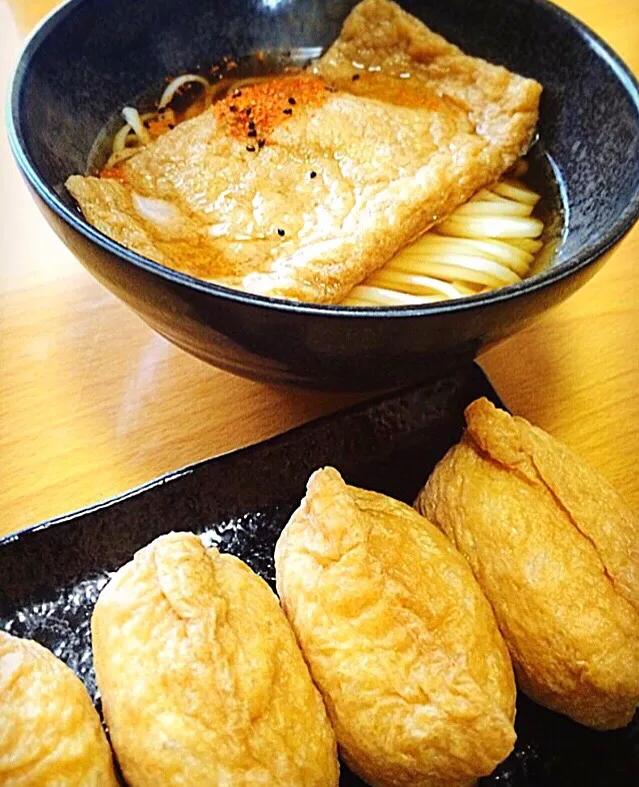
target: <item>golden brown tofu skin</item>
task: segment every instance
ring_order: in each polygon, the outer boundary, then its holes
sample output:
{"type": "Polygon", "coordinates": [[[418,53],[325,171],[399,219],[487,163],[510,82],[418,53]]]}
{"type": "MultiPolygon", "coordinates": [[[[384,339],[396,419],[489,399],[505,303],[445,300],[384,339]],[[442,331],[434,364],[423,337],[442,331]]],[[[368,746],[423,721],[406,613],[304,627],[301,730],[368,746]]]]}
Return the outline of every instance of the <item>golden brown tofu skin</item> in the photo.
{"type": "Polygon", "coordinates": [[[238,787],[307,785],[311,787],[336,787],[339,778],[335,739],[320,694],[314,686],[292,632],[272,590],[238,558],[205,548],[197,537],[183,532],[161,537],[136,554],[134,560],[122,568],[100,594],[92,620],[94,660],[105,715],[118,759],[129,787],[234,785],[238,787]]]}
{"type": "Polygon", "coordinates": [[[514,740],[515,684],[509,657],[491,610],[467,564],[439,531],[408,506],[383,495],[347,486],[335,469],[325,468],[311,476],[304,500],[282,533],[275,550],[278,592],[315,680],[324,697],[344,761],[372,787],[454,787],[473,784],[478,777],[489,773],[512,751],[514,740]]]}
{"type": "Polygon", "coordinates": [[[49,651],[34,641],[16,638],[0,631],[0,784],[6,787],[117,787],[111,752],[98,715],[83,684],[69,668],[49,651]]]}
{"type": "Polygon", "coordinates": [[[66,184],[88,221],[116,241],[160,263],[198,277],[256,293],[322,303],[338,303],[360,282],[395,256],[398,251],[507,170],[526,152],[536,127],[541,86],[536,82],[465,54],[388,0],[364,0],[350,15],[338,40],[312,69],[295,78],[280,79],[243,89],[242,102],[252,93],[257,140],[235,132],[233,98],[180,125],[119,166],[119,178],[71,176],[66,184]],[[260,120],[270,106],[278,121],[265,126],[260,120]],[[297,100],[294,108],[288,104],[287,95],[297,100]]]}
{"type": "Polygon", "coordinates": [[[611,729],[629,724],[639,702],[639,522],[612,487],[568,448],[522,418],[512,417],[481,398],[466,409],[467,429],[463,440],[442,459],[415,503],[418,510],[441,528],[469,562],[479,583],[491,603],[511,654],[520,688],[536,701],[581,723],[599,729],[611,729]]]}

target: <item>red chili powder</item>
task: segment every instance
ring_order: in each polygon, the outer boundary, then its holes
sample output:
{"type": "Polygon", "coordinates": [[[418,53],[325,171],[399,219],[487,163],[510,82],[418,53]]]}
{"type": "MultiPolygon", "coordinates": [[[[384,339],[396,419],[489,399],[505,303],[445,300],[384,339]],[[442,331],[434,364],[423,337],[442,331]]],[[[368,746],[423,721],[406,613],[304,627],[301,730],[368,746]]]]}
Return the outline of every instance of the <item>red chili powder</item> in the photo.
{"type": "Polygon", "coordinates": [[[319,77],[303,75],[277,77],[232,90],[227,97],[213,105],[213,110],[219,123],[226,126],[233,136],[246,139],[248,145],[253,145],[257,141],[266,139],[277,126],[304,108],[321,104],[327,95],[327,87],[325,81],[319,77]]]}
{"type": "Polygon", "coordinates": [[[124,169],[120,164],[116,164],[116,165],[110,168],[106,168],[100,171],[99,177],[103,179],[112,179],[120,182],[123,184],[127,184],[127,178],[126,173],[124,169]]]}

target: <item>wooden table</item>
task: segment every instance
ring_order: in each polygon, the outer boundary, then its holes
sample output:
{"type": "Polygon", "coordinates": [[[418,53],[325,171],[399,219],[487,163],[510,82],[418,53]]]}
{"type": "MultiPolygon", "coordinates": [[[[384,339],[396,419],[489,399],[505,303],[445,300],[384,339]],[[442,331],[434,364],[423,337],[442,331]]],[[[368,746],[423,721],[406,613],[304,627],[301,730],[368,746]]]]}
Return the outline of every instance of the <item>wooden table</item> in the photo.
{"type": "MultiPolygon", "coordinates": [[[[348,404],[349,398],[278,389],[243,380],[207,366],[169,345],[91,278],[48,227],[28,195],[13,164],[3,130],[0,136],[0,247],[3,256],[0,273],[0,535],[114,495],[180,466],[252,443],[348,404]]],[[[577,294],[524,332],[486,353],[480,361],[508,406],[567,442],[607,476],[635,509],[639,511],[639,485],[636,468],[639,451],[639,230],[635,229],[603,270],[577,294]]],[[[627,0],[562,0],[561,4],[595,29],[639,72],[639,1],[627,0]]],[[[47,0],[0,0],[0,88],[3,94],[24,31],[55,3],[47,0]]]]}

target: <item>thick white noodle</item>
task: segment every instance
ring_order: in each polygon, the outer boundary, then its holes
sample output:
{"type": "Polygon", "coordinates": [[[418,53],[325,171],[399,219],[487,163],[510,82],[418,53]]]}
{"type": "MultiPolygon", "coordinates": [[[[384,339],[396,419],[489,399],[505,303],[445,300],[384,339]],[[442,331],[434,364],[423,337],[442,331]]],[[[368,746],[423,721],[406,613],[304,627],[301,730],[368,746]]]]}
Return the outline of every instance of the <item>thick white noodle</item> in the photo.
{"type": "Polygon", "coordinates": [[[385,269],[423,275],[430,275],[450,281],[456,278],[472,282],[489,284],[494,280],[500,285],[517,283],[522,278],[516,273],[508,268],[486,258],[444,253],[438,256],[434,255],[428,257],[414,256],[407,254],[397,258],[388,263],[385,269]],[[447,274],[446,266],[453,266],[457,272],[462,271],[462,274],[451,275],[447,274]]]}
{"type": "Polygon", "coordinates": [[[406,273],[386,267],[369,277],[367,283],[373,285],[418,295],[423,294],[429,295],[438,293],[448,298],[456,298],[461,296],[459,290],[451,284],[432,277],[406,273]]]}
{"type": "Polygon", "coordinates": [[[113,140],[112,151],[113,153],[117,153],[122,152],[125,148],[127,139],[129,135],[133,128],[127,123],[118,131],[113,140]]]}
{"type": "Polygon", "coordinates": [[[498,238],[502,239],[517,238],[534,238],[540,236],[543,230],[543,223],[538,219],[527,217],[518,217],[498,215],[486,216],[458,216],[454,213],[437,226],[438,233],[449,236],[475,238],[498,238]]]}
{"type": "Polygon", "coordinates": [[[512,177],[525,174],[528,165],[521,161],[509,175],[490,188],[482,189],[470,200],[416,241],[402,250],[382,268],[352,290],[344,301],[344,305],[373,306],[425,303],[470,296],[520,282],[527,273],[542,242],[538,239],[543,230],[543,223],[531,215],[540,196],[512,177]]]}
{"type": "Polygon", "coordinates": [[[194,74],[184,74],[172,80],[163,93],[158,104],[158,109],[162,109],[168,106],[179,89],[186,84],[190,83],[197,82],[205,86],[206,89],[210,88],[210,83],[202,76],[194,74]]]}
{"type": "Polygon", "coordinates": [[[452,252],[457,253],[483,256],[497,261],[510,267],[517,272],[525,273],[534,258],[533,253],[517,247],[512,239],[508,242],[489,238],[485,239],[477,239],[440,236],[434,231],[428,233],[409,248],[410,250],[419,251],[424,254],[435,253],[441,253],[444,248],[452,252]]]}
{"type": "Polygon", "coordinates": [[[511,244],[521,250],[533,255],[540,250],[543,245],[542,241],[530,238],[514,238],[509,240],[511,244]]]}
{"type": "Polygon", "coordinates": [[[494,193],[517,201],[526,203],[534,206],[540,199],[540,195],[521,185],[512,181],[504,179],[493,188],[494,193]]]}
{"type": "Polygon", "coordinates": [[[389,290],[377,287],[365,285],[359,285],[352,290],[349,296],[360,300],[366,300],[375,305],[410,305],[422,303],[436,302],[445,299],[442,295],[425,295],[417,296],[402,292],[389,290]]]}
{"type": "Polygon", "coordinates": [[[455,217],[466,216],[514,216],[527,217],[531,215],[533,209],[532,205],[511,201],[507,201],[503,203],[496,203],[492,201],[472,200],[457,209],[454,213],[455,217]]]}
{"type": "Polygon", "coordinates": [[[122,111],[122,115],[127,124],[129,124],[139,140],[140,144],[147,145],[151,140],[150,134],[144,126],[142,119],[137,109],[130,107],[125,107],[122,111]]]}

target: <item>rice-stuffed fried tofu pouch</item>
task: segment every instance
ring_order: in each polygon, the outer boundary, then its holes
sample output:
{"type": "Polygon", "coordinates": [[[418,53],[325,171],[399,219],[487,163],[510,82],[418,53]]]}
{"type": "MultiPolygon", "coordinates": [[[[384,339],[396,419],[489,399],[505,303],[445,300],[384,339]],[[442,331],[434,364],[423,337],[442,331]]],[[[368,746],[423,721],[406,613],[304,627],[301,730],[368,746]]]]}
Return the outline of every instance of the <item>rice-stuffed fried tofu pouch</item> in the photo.
{"type": "Polygon", "coordinates": [[[479,399],[466,409],[467,430],[461,442],[439,463],[416,502],[417,509],[439,526],[467,559],[493,608],[511,654],[519,686],[537,702],[593,728],[608,729],[628,725],[639,703],[639,521],[608,482],[559,441],[522,419],[495,408],[487,399],[479,399]]]}
{"type": "Polygon", "coordinates": [[[267,584],[239,559],[204,547],[199,538],[190,533],[174,533],[158,539],[136,554],[134,560],[119,570],[100,595],[92,619],[94,662],[112,742],[129,787],[210,787],[217,784],[238,787],[338,787],[339,773],[335,740],[320,694],[313,684],[295,638],[275,596],[267,584]]]}
{"type": "Polygon", "coordinates": [[[0,631],[0,784],[6,787],[117,787],[111,752],[98,714],[81,680],[51,652],[34,641],[15,637],[0,631]]]}
{"type": "Polygon", "coordinates": [[[473,784],[479,776],[489,774],[514,746],[515,683],[509,657],[491,610],[464,559],[435,527],[408,506],[383,495],[347,486],[337,471],[328,467],[311,476],[304,500],[282,533],[275,549],[277,588],[314,679],[322,693],[337,736],[340,752],[347,765],[373,787],[456,787],[473,784]]]}
{"type": "Polygon", "coordinates": [[[497,180],[528,148],[536,125],[541,85],[464,53],[388,0],[364,0],[350,15],[338,40],[314,66],[297,76],[285,75],[241,89],[158,139],[105,177],[72,176],[66,184],[89,222],[120,243],[160,263],[202,278],[259,293],[315,302],[338,303],[356,285],[395,256],[398,251],[468,199],[480,188],[497,180]]]}

